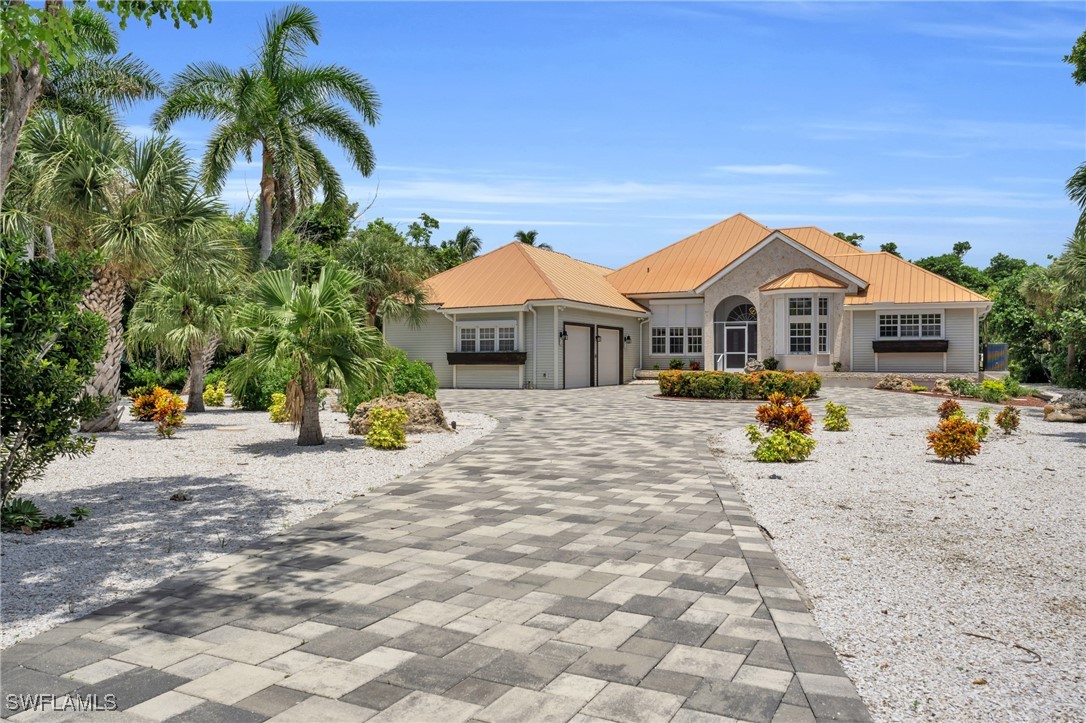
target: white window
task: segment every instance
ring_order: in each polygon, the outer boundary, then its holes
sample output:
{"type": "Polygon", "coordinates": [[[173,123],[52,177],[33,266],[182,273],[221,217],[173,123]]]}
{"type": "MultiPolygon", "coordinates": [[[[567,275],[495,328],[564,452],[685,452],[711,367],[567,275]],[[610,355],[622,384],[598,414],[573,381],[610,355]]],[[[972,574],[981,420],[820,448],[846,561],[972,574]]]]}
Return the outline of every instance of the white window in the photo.
{"type": "Polygon", "coordinates": [[[651,332],[651,354],[656,355],[686,356],[703,354],[703,329],[699,327],[652,327],[651,332]]]}
{"type": "Polygon", "coordinates": [[[909,314],[879,314],[878,331],[879,338],[915,339],[926,338],[943,338],[942,313],[911,313],[909,314]]]}
{"type": "Polygon", "coordinates": [[[460,352],[476,352],[476,345],[477,329],[473,327],[462,327],[460,330],[460,352]]]}
{"type": "Polygon", "coordinates": [[[675,355],[682,355],[684,352],[684,345],[685,339],[683,327],[673,327],[669,329],[669,353],[675,355]]]}
{"type": "Polygon", "coordinates": [[[812,299],[809,297],[789,297],[789,316],[811,316],[812,312],[812,299]]]}
{"type": "Polygon", "coordinates": [[[829,301],[828,297],[823,296],[818,298],[818,316],[828,316],[828,305],[829,301]]]}
{"type": "Polygon", "coordinates": [[[667,353],[667,329],[654,327],[651,331],[651,353],[656,354],[663,355],[667,353]]]}
{"type": "Polygon", "coordinates": [[[824,354],[828,353],[828,324],[825,322],[818,322],[818,354],[824,354]]]}
{"type": "Polygon", "coordinates": [[[811,354],[811,322],[790,322],[789,327],[789,353],[794,354],[811,354]]]}
{"type": "Polygon", "coordinates": [[[687,354],[701,354],[703,346],[702,336],[703,330],[699,327],[689,327],[687,330],[687,354]]]}
{"type": "Polygon", "coordinates": [[[460,352],[481,352],[516,351],[517,343],[517,332],[516,321],[486,321],[484,322],[462,322],[458,323],[459,330],[458,337],[460,352]]]}

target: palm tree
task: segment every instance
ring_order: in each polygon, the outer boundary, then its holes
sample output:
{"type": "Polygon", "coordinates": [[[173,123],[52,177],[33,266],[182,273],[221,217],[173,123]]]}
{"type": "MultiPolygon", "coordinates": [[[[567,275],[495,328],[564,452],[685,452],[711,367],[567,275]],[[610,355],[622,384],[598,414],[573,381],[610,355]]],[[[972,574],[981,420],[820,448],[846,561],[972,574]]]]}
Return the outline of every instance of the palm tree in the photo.
{"type": "Polygon", "coordinates": [[[554,250],[548,243],[537,242],[538,231],[534,230],[525,231],[523,230],[518,230],[514,235],[514,240],[528,245],[547,250],[554,250]]]}
{"type": "Polygon", "coordinates": [[[202,252],[190,261],[177,263],[141,290],[129,315],[127,338],[134,350],[151,347],[164,350],[170,357],[189,362],[188,412],[205,412],[203,399],[206,353],[209,348],[223,340],[232,341],[232,318],[242,278],[224,269],[240,265],[240,251],[234,242],[220,239],[202,240],[202,252]]]}
{"type": "Polygon", "coordinates": [[[469,226],[464,226],[456,235],[451,244],[458,254],[461,263],[474,259],[481,249],[482,245],[481,239],[475,235],[473,229],[469,226]]]}
{"type": "Polygon", "coordinates": [[[1080,215],[1077,226],[1079,230],[1086,231],[1086,163],[1079,165],[1075,172],[1066,184],[1066,191],[1069,197],[1080,209],[1080,215]]]}
{"type": "Polygon", "coordinates": [[[41,233],[42,227],[54,228],[57,246],[69,251],[99,251],[102,260],[83,306],[104,316],[110,328],[106,348],[86,393],[106,396],[112,401],[104,415],[83,424],[83,431],[112,431],[119,427],[120,364],[124,350],[122,308],[127,284],[197,255],[225,211],[218,202],[199,193],[182,143],[159,135],[136,143],[115,128],[83,118],[39,114],[32,117],[20,141],[20,162],[12,175],[9,199],[13,204],[3,213],[3,229],[29,235],[41,233]]]}
{"type": "Polygon", "coordinates": [[[164,131],[180,118],[192,116],[215,122],[202,162],[202,178],[209,192],[220,192],[239,155],[250,161],[258,150],[261,166],[259,217],[260,259],[268,260],[277,231],[282,229],[299,209],[311,204],[317,186],[322,188],[327,203],[343,197],[342,179],[314,139],[318,134],[342,147],[353,166],[366,177],[374,171],[374,152],[361,124],[336,102],[346,102],[371,127],[378,122],[379,99],[367,79],[347,68],[335,65],[303,65],[306,50],[320,41],[317,16],[307,8],[292,4],[269,16],[253,66],[232,70],[213,62],[190,65],[173,79],[163,106],[153,116],[157,128],[164,131]]]}
{"type": "Polygon", "coordinates": [[[256,276],[253,286],[253,301],[238,314],[237,322],[248,337],[245,353],[231,362],[227,372],[241,383],[261,370],[288,366],[298,369],[287,390],[292,422],[299,426],[298,446],[320,445],[324,443],[319,417],[319,388],[326,386],[338,387],[343,393],[373,379],[382,366],[379,357],[383,344],[380,332],[366,324],[365,312],[352,291],[363,282],[358,276],[334,263],[321,270],[318,280],[311,284],[299,284],[293,280],[289,270],[264,271],[256,276]]]}
{"type": "Polygon", "coordinates": [[[423,319],[426,300],[425,282],[432,268],[425,248],[408,244],[394,227],[380,219],[371,223],[365,228],[352,233],[351,237],[336,253],[337,260],[358,275],[359,286],[354,289],[360,294],[370,326],[378,326],[384,318],[404,319],[415,326],[423,319]]]}

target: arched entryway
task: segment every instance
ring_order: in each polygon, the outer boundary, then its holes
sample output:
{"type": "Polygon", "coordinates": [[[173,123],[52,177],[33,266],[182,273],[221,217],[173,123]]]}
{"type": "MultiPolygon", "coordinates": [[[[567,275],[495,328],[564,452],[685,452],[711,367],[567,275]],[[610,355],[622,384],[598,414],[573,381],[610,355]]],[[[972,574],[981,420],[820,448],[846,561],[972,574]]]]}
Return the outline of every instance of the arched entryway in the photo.
{"type": "Polygon", "coordinates": [[[719,303],[714,311],[714,368],[721,370],[739,371],[744,368],[748,360],[759,358],[758,349],[757,308],[746,298],[741,296],[729,296],[719,303]]]}

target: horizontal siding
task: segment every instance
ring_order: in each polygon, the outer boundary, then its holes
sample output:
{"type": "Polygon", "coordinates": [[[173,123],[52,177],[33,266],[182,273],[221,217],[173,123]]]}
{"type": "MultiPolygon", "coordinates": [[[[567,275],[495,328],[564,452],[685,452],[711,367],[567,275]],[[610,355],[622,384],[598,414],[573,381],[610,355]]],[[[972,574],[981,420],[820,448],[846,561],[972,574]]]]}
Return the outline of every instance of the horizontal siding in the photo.
{"type": "Polygon", "coordinates": [[[874,311],[858,311],[852,313],[852,371],[875,371],[875,357],[872,345],[876,332],[876,317],[874,311]]]}
{"type": "Polygon", "coordinates": [[[943,353],[935,352],[933,353],[883,353],[878,355],[878,372],[943,372],[943,353]]]}
{"type": "Polygon", "coordinates": [[[976,344],[977,329],[974,323],[974,309],[949,309],[945,311],[944,322],[944,332],[949,343],[947,355],[947,370],[953,372],[975,372],[977,367],[976,344]]]}
{"type": "Polygon", "coordinates": [[[384,335],[387,343],[403,350],[411,360],[423,360],[433,367],[440,387],[449,389],[452,385],[452,368],[447,362],[446,353],[453,350],[453,327],[450,321],[437,312],[427,310],[419,327],[411,327],[406,322],[389,320],[384,323],[384,335]]]}
{"type": "MultiPolygon", "coordinates": [[[[535,311],[539,337],[537,346],[528,346],[529,360],[526,369],[526,379],[531,379],[532,369],[532,355],[534,350],[538,350],[535,387],[542,389],[555,389],[560,383],[555,368],[555,349],[557,345],[557,331],[555,327],[556,311],[554,307],[537,307],[535,311]]],[[[531,312],[525,315],[529,333],[527,338],[531,338],[532,329],[531,312]]]]}
{"type": "MultiPolygon", "coordinates": [[[[622,337],[630,336],[632,340],[631,345],[623,345],[622,351],[623,357],[623,382],[631,381],[638,363],[637,353],[640,319],[636,318],[569,308],[563,311],[559,312],[559,327],[566,322],[608,326],[623,328],[622,337]]],[[[561,388],[563,376],[561,348],[557,361],[556,377],[561,388]]]]}
{"type": "Polygon", "coordinates": [[[470,389],[499,389],[520,388],[519,373],[520,367],[509,365],[457,365],[456,384],[457,388],[470,389]]]}

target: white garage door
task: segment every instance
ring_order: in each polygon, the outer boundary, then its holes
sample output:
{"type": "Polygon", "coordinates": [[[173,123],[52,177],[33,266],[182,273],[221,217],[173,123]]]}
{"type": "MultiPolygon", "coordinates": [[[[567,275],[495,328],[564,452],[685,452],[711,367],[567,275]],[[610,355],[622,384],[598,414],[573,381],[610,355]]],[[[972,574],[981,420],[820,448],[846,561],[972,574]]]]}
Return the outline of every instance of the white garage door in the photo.
{"type": "Polygon", "coordinates": [[[592,332],[589,326],[565,325],[564,329],[568,335],[564,343],[565,388],[577,388],[590,386],[592,381],[591,376],[592,332]]]}
{"type": "Polygon", "coordinates": [[[621,383],[621,334],[620,330],[601,327],[597,327],[597,335],[599,339],[597,343],[597,385],[601,386],[608,385],[617,385],[621,383]]]}

